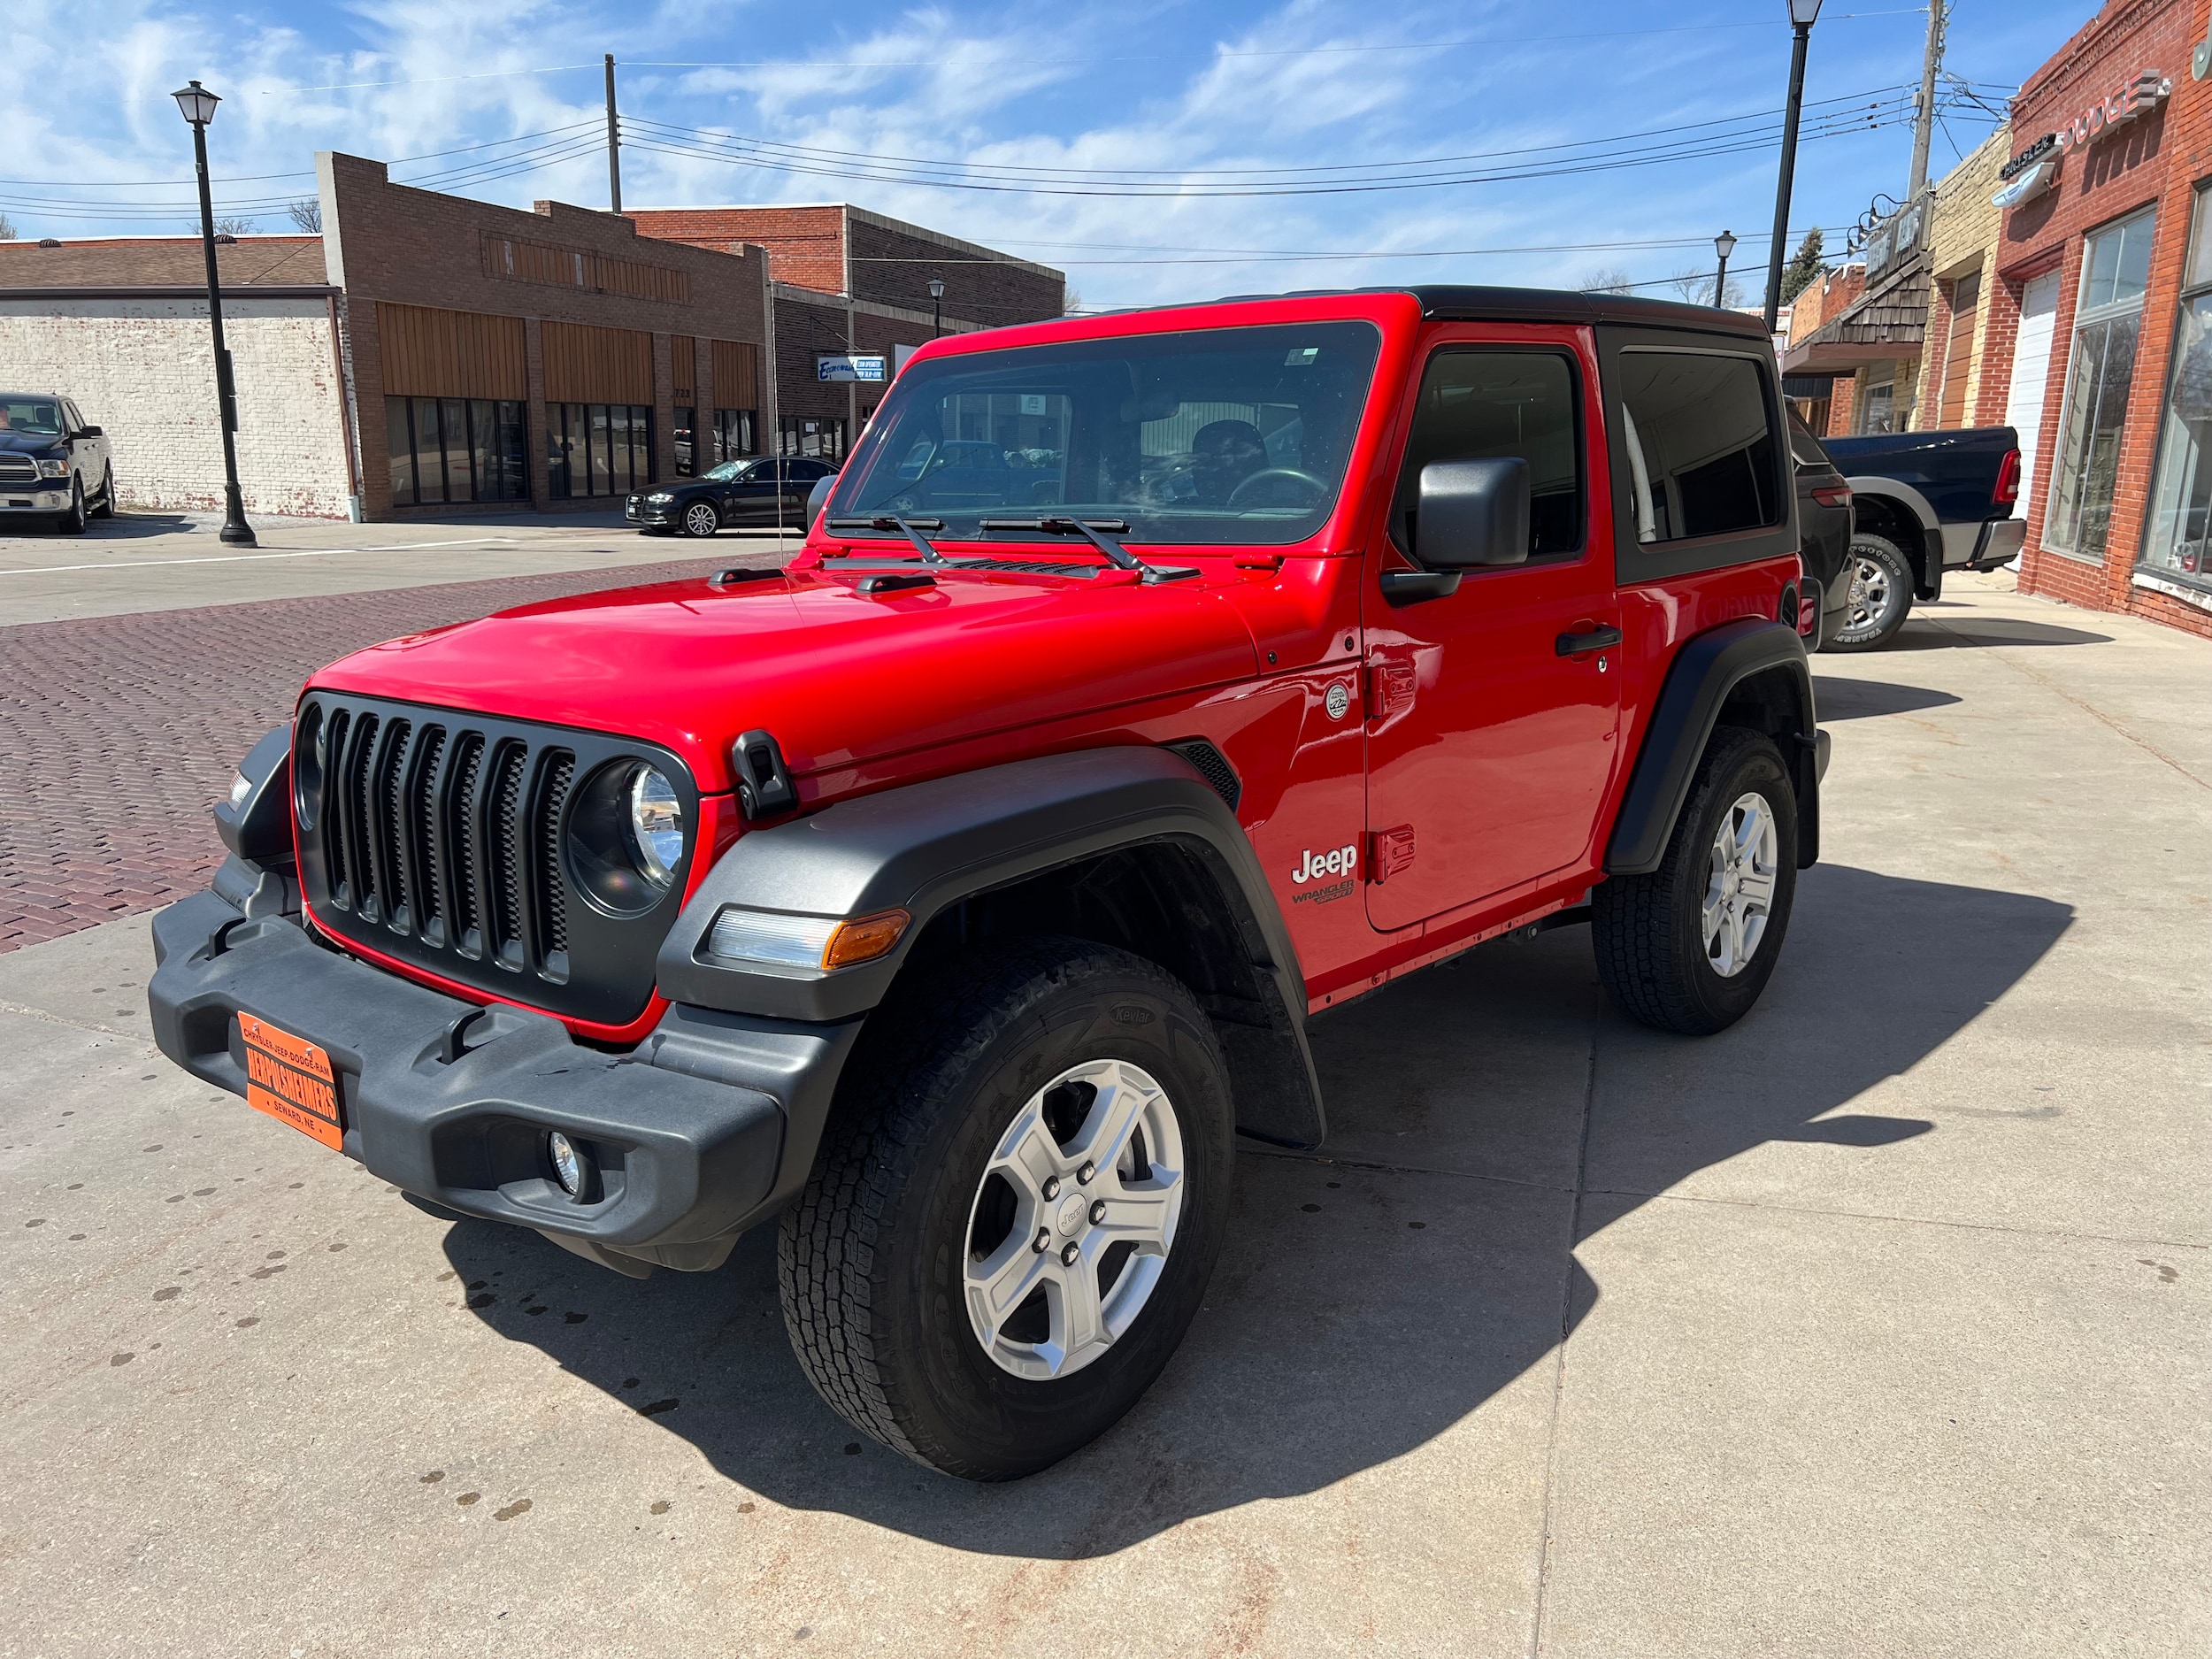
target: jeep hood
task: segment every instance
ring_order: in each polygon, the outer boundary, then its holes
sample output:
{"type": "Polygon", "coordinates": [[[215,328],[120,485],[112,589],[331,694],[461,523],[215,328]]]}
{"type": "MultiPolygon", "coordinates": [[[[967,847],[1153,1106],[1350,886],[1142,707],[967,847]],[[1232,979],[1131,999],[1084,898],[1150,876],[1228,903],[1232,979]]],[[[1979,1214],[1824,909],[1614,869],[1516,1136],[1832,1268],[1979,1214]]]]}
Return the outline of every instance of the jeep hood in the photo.
{"type": "Polygon", "coordinates": [[[733,737],[759,727],[774,733],[793,772],[803,775],[1247,678],[1257,672],[1256,647],[1233,604],[1202,580],[1141,586],[1114,572],[1089,579],[945,573],[935,587],[866,596],[849,575],[805,571],[723,588],[700,579],[548,602],[380,644],[342,658],[312,678],[310,686],[654,741],[680,754],[708,794],[733,787],[727,756],[733,737]]]}

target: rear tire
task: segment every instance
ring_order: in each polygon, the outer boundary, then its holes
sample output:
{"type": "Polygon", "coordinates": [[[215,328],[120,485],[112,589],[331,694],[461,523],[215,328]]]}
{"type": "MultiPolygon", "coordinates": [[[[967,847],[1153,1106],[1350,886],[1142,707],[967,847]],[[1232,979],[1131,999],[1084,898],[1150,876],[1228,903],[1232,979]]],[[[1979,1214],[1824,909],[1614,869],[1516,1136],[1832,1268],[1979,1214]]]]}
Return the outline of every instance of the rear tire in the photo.
{"type": "Polygon", "coordinates": [[[1823,648],[1838,652],[1867,651],[1885,647],[1903,626],[1913,602],[1915,580],[1909,562],[1893,541],[1870,532],[1855,531],[1847,556],[1851,564],[1850,594],[1841,625],[1823,648]]]}
{"type": "Polygon", "coordinates": [[[1723,726],[1711,738],[1659,867],[1649,874],[1617,876],[1599,884],[1592,895],[1592,929],[1600,977],[1615,1003],[1627,1016],[1654,1028],[1685,1035],[1710,1035],[1735,1023],[1756,1002],[1779,956],[1793,899],[1798,842],[1794,792],[1779,751],[1769,737],[1744,728],[1723,726]]]}
{"type": "Polygon", "coordinates": [[[1133,1406],[1168,1363],[1196,1310],[1226,1233],[1233,1132],[1225,1063],[1210,1022],[1182,983],[1147,959],[1083,941],[1045,939],[982,947],[940,967],[872,1018],[843,1083],[810,1182],[780,1225],[778,1271],[787,1325],[803,1371],[826,1401],[856,1428],[923,1465],[972,1480],[1009,1480],[1049,1466],[1106,1431],[1133,1406]]]}

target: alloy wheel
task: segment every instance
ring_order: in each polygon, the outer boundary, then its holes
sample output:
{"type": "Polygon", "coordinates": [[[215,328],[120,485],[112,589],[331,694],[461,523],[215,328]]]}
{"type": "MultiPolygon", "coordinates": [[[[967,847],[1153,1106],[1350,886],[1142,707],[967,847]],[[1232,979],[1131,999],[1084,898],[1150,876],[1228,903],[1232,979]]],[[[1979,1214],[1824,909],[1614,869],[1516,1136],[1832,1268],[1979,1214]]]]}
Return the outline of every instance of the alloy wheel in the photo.
{"type": "Polygon", "coordinates": [[[694,537],[711,537],[718,527],[718,518],[715,509],[710,503],[697,502],[687,508],[683,519],[686,534],[694,537]]]}
{"type": "Polygon", "coordinates": [[[1708,963],[1722,979],[1733,978],[1751,962],[1765,933],[1774,898],[1778,872],[1778,838],[1772,811],[1763,795],[1746,792],[1722,818],[1709,853],[1708,883],[1702,906],[1702,934],[1708,963]]]}
{"type": "Polygon", "coordinates": [[[1893,598],[1891,573],[1878,561],[1855,554],[1845,619],[1838,634],[1847,639],[1862,638],[1878,631],[1888,612],[1893,598]]]}
{"type": "Polygon", "coordinates": [[[988,1160],[971,1209],[964,1289],[973,1334],[995,1364],[1019,1378],[1044,1381],[1069,1375],[1102,1356],[1137,1318],[1158,1283],[1176,1237],[1184,1196],[1184,1148],[1175,1109],[1152,1075],[1126,1061],[1102,1060],[1071,1067],[1037,1091],[1018,1112],[988,1160]]]}

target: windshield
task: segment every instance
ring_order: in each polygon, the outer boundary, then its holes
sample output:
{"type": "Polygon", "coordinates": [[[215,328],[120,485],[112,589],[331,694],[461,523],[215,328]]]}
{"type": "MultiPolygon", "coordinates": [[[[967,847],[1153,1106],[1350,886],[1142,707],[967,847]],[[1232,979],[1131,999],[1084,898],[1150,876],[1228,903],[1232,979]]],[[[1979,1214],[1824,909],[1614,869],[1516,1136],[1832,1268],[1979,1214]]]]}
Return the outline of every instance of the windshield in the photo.
{"type": "Polygon", "coordinates": [[[58,402],[50,398],[32,398],[0,394],[0,432],[8,430],[35,436],[57,436],[61,433],[62,426],[58,402]]]}
{"type": "Polygon", "coordinates": [[[912,364],[902,373],[871,428],[864,456],[846,471],[827,511],[830,518],[892,513],[942,520],[948,538],[974,538],[981,518],[1049,513],[1127,522],[1131,540],[1164,543],[1282,544],[1310,536],[1324,522],[1338,495],[1379,351],[1379,332],[1368,322],[1337,321],[1096,340],[989,351],[912,364]]]}
{"type": "Polygon", "coordinates": [[[729,461],[718,465],[701,475],[703,481],[735,481],[743,478],[754,464],[749,461],[729,461]]]}

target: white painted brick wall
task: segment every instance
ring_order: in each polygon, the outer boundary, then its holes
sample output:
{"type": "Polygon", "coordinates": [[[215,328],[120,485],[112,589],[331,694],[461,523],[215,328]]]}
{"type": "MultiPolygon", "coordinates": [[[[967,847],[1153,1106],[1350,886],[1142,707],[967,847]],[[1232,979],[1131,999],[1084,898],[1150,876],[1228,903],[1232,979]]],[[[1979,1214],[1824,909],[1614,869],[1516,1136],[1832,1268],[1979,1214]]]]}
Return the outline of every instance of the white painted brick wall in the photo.
{"type": "MultiPolygon", "coordinates": [[[[68,396],[110,438],[120,501],[129,508],[220,512],[223,475],[211,337],[204,299],[0,300],[0,386],[13,391],[55,391],[68,396]]],[[[236,377],[241,430],[236,434],[242,492],[248,512],[343,518],[348,516],[348,477],[340,399],[326,305],[319,299],[235,298],[225,296],[225,325],[236,377]]]]}

